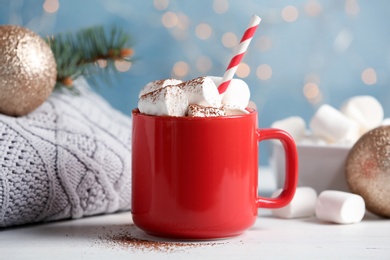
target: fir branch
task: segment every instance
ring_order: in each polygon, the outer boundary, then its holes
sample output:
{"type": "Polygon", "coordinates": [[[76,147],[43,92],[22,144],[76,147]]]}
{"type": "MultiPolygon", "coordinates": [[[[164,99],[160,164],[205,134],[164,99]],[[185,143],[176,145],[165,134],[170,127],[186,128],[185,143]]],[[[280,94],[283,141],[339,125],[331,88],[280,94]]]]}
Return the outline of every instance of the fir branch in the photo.
{"type": "Polygon", "coordinates": [[[57,65],[57,82],[56,87],[61,86],[73,87],[73,82],[77,77],[82,76],[88,77],[102,72],[105,79],[109,82],[109,75],[113,72],[118,72],[115,67],[114,62],[118,60],[132,62],[133,49],[132,48],[133,43],[129,34],[115,26],[108,30],[101,26],[97,26],[81,30],[75,33],[68,33],[51,36],[46,38],[46,40],[53,52],[57,65]],[[103,66],[99,65],[99,61],[105,61],[107,65],[103,66]]]}

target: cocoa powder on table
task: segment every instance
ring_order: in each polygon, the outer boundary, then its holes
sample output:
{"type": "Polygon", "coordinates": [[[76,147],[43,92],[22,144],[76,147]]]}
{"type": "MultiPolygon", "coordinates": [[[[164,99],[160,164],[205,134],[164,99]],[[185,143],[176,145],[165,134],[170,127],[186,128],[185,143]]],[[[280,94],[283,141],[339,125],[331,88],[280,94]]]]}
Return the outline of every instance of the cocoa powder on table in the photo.
{"type": "Polygon", "coordinates": [[[156,252],[172,253],[175,252],[182,252],[192,248],[207,247],[227,244],[229,242],[223,241],[211,242],[180,242],[171,240],[165,241],[149,240],[133,234],[136,228],[134,225],[130,225],[126,230],[122,229],[121,232],[116,232],[116,234],[108,234],[99,237],[101,242],[98,244],[103,244],[111,248],[120,248],[126,250],[149,252],[156,252]]]}

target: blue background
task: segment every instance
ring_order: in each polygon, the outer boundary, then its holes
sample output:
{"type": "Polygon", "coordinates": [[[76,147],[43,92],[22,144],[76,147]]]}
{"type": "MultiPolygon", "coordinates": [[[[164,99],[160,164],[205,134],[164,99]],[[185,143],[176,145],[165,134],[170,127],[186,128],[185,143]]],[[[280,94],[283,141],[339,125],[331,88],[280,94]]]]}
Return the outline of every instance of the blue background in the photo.
{"type": "MultiPolygon", "coordinates": [[[[65,1],[49,0],[0,0],[0,24],[16,24],[24,26],[43,36],[62,32],[73,31],[95,25],[117,25],[129,32],[135,41],[134,49],[137,61],[133,63],[128,71],[121,74],[111,87],[94,88],[117,109],[128,115],[132,108],[136,107],[138,92],[147,83],[153,80],[174,77],[185,80],[204,75],[222,76],[235,48],[222,43],[222,39],[229,33],[239,41],[253,14],[260,16],[262,21],[242,62],[247,65],[240,75],[249,84],[251,91],[251,100],[257,104],[261,127],[268,127],[276,120],[295,115],[301,116],[308,123],[318,107],[326,103],[338,108],[346,99],[356,95],[373,95],[383,104],[386,118],[390,113],[389,91],[390,51],[390,17],[388,13],[390,1],[324,0],[271,1],[267,0],[210,0],[184,1],[162,0],[149,1],[123,0],[69,0],[65,1]],[[174,69],[178,61],[187,69],[181,74],[174,69]],[[166,17],[171,17],[170,23],[163,25],[166,17]],[[203,66],[196,65],[201,61],[205,62],[203,66]],[[260,69],[265,67],[269,69],[264,72],[260,69]],[[197,32],[203,27],[206,31],[197,32]]],[[[267,164],[266,159],[261,159],[262,163],[267,164]]]]}

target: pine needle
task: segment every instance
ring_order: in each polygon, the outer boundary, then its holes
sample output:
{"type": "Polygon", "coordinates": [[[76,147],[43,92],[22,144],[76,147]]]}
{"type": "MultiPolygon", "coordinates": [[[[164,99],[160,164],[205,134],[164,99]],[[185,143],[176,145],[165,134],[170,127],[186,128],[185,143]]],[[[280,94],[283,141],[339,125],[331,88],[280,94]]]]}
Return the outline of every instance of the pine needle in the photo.
{"type": "Polygon", "coordinates": [[[56,87],[65,86],[69,88],[73,88],[73,81],[81,76],[88,77],[94,81],[92,76],[100,73],[108,84],[110,81],[109,75],[119,72],[115,67],[115,61],[123,61],[132,62],[133,49],[132,48],[133,43],[130,35],[126,32],[114,26],[108,30],[101,26],[97,26],[81,30],[75,33],[67,33],[59,34],[47,37],[46,41],[52,49],[57,65],[57,82],[56,87]]]}

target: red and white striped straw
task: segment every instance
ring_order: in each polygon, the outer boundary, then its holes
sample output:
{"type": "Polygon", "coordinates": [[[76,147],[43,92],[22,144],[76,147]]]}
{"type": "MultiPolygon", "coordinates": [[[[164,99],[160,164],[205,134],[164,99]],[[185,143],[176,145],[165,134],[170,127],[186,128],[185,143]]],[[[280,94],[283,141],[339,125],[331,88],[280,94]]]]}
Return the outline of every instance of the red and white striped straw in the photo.
{"type": "Polygon", "coordinates": [[[224,75],[223,75],[221,84],[218,86],[218,90],[220,94],[224,93],[227,89],[233,77],[237,70],[239,64],[249,45],[258,26],[260,24],[261,18],[255,15],[253,15],[253,16],[248,26],[248,27],[243,35],[238,47],[236,53],[232,59],[231,60],[226,70],[224,75]]]}

